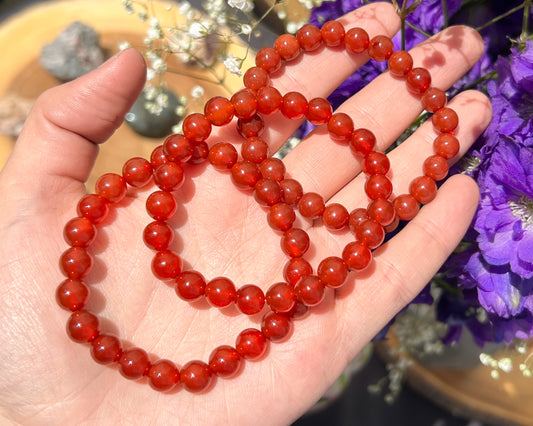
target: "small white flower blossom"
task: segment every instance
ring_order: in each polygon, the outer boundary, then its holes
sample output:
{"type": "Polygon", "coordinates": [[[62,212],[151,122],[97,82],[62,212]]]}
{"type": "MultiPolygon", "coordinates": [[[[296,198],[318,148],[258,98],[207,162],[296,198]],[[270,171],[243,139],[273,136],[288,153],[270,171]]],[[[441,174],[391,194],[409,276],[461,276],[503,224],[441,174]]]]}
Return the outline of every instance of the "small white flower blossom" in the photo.
{"type": "Polygon", "coordinates": [[[247,5],[247,1],[245,0],[227,0],[227,2],[230,7],[238,9],[244,11],[247,5]]]}
{"type": "Polygon", "coordinates": [[[149,40],[156,40],[162,38],[162,31],[158,28],[151,28],[147,30],[147,36],[149,40]]]}
{"type": "Polygon", "coordinates": [[[131,47],[130,43],[128,41],[124,41],[120,43],[118,47],[119,47],[119,50],[125,50],[131,47]]]}
{"type": "Polygon", "coordinates": [[[146,80],[149,81],[156,77],[156,71],[151,68],[147,68],[146,76],[146,80]]]}
{"type": "Polygon", "coordinates": [[[242,24],[241,26],[241,30],[243,34],[248,35],[252,32],[252,27],[250,25],[246,24],[242,24]]]}
{"type": "Polygon", "coordinates": [[[167,66],[165,61],[161,58],[158,58],[152,62],[152,66],[155,72],[160,74],[165,72],[167,70],[167,66]]]}
{"type": "Polygon", "coordinates": [[[224,65],[229,72],[236,75],[241,76],[243,72],[239,71],[242,64],[242,60],[239,58],[234,57],[230,52],[227,56],[227,58],[223,61],[224,65]]]}
{"type": "Polygon", "coordinates": [[[146,11],[142,11],[138,13],[139,20],[142,22],[146,22],[146,21],[148,18],[148,13],[147,15],[146,11]]]}
{"type": "Polygon", "coordinates": [[[189,36],[195,39],[198,39],[206,36],[207,34],[206,28],[200,23],[198,22],[193,22],[190,26],[188,32],[189,36]]]}
{"type": "Polygon", "coordinates": [[[182,105],[181,105],[177,107],[176,106],[175,112],[178,117],[182,117],[185,116],[186,112],[186,107],[182,105]]]}
{"type": "Polygon", "coordinates": [[[179,14],[183,15],[187,15],[187,14],[191,9],[192,8],[190,3],[186,1],[182,2],[181,2],[178,9],[179,14]]]}
{"type": "Polygon", "coordinates": [[[200,98],[204,95],[205,91],[203,87],[199,85],[195,85],[191,90],[191,96],[194,98],[200,98]]]}

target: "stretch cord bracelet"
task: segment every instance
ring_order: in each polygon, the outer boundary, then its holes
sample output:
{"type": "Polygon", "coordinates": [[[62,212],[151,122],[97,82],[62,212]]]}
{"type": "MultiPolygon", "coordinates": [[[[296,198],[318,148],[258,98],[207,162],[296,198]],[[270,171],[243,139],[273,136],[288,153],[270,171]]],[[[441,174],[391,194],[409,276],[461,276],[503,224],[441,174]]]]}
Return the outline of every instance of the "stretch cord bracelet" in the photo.
{"type": "Polygon", "coordinates": [[[95,193],[82,197],[77,206],[78,217],[72,219],[65,225],[64,236],[70,247],[61,256],[60,269],[67,278],[58,286],[56,294],[59,305],[72,312],[67,325],[68,334],[74,341],[89,344],[94,361],[103,364],[118,363],[118,369],[127,379],[138,379],[146,375],[151,388],[166,392],[179,384],[189,392],[201,392],[209,387],[214,377],[229,378],[235,375],[244,360],[258,360],[265,354],[269,342],[280,342],[286,339],[292,328],[293,319],[303,316],[309,308],[320,304],[327,288],[341,288],[350,272],[364,270],[372,260],[372,251],[381,245],[386,233],[395,229],[400,220],[407,221],[415,217],[420,205],[432,201],[437,191],[436,182],[448,174],[448,160],[457,155],[460,145],[453,133],[458,124],[457,114],[446,106],[447,99],[444,91],[431,86],[431,76],[426,69],[413,67],[413,58],[405,51],[394,52],[391,38],[384,36],[369,37],[365,30],[358,28],[346,30],[338,21],[328,21],[320,28],[309,24],[302,27],[296,35],[282,34],[272,47],[263,48],[256,54],[256,65],[243,74],[244,88],[229,99],[218,96],[207,101],[203,114],[192,113],[183,121],[183,133],[170,136],[153,151],[149,161],[138,156],[129,160],[123,166],[122,175],[107,172],[96,181],[95,193]],[[101,332],[97,316],[85,309],[90,292],[82,280],[91,270],[92,257],[87,250],[97,236],[97,227],[107,216],[109,209],[125,197],[129,187],[141,188],[153,181],[159,187],[146,199],[146,210],[153,221],[144,228],[143,237],[145,244],[156,252],[150,267],[159,280],[173,281],[177,296],[190,302],[205,297],[211,306],[222,308],[234,304],[242,314],[253,315],[265,311],[260,330],[248,327],[237,336],[234,346],[223,345],[214,349],[207,362],[193,360],[180,367],[167,359],[151,360],[146,351],[137,347],[123,348],[123,343],[115,336],[101,332]],[[409,92],[421,99],[422,107],[431,114],[434,127],[439,134],[434,141],[434,153],[423,162],[423,174],[410,182],[409,193],[394,197],[392,183],[388,177],[390,162],[384,153],[374,150],[376,138],[368,129],[356,129],[351,118],[343,112],[333,113],[330,103],[324,98],[307,99],[298,92],[281,93],[271,85],[270,76],[304,52],[343,45],[351,55],[366,54],[375,61],[388,61],[389,72],[396,78],[405,80],[409,92]],[[283,272],[285,281],[272,284],[265,293],[258,285],[249,284],[238,288],[228,277],[216,277],[208,280],[197,270],[184,270],[181,256],[169,249],[175,233],[167,222],[177,210],[178,203],[173,193],[185,180],[184,164],[201,164],[206,160],[218,170],[229,171],[234,184],[249,193],[267,210],[267,220],[272,229],[281,234],[281,248],[289,258],[283,272]],[[287,176],[283,161],[269,156],[268,144],[259,137],[265,126],[263,116],[279,113],[290,119],[306,119],[313,124],[326,126],[332,141],[347,145],[361,164],[366,177],[365,192],[370,201],[366,208],[357,208],[350,212],[338,202],[327,205],[319,194],[305,191],[298,181],[287,176]],[[349,227],[356,239],[346,245],[340,256],[329,256],[319,263],[315,275],[311,264],[303,258],[310,246],[310,238],[305,230],[293,226],[297,213],[304,218],[321,220],[326,228],[337,231],[349,227]],[[226,126],[233,122],[243,139],[240,159],[236,148],[230,143],[220,142],[209,148],[207,142],[213,126],[226,126]]]}

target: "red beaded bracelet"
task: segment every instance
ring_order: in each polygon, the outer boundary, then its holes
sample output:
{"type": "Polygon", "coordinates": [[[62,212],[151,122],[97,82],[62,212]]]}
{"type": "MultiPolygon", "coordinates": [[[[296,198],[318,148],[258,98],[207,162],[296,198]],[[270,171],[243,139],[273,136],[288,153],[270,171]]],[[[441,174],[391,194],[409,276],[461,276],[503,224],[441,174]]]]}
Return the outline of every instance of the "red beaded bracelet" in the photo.
{"type": "Polygon", "coordinates": [[[183,133],[170,136],[154,150],[149,161],[140,157],[132,158],[125,163],[121,175],[109,173],[98,178],[95,193],[84,196],[77,205],[78,217],[71,219],[64,228],[64,236],[70,247],[61,256],[60,267],[67,279],[60,284],[56,293],[59,305],[73,312],[68,321],[68,333],[75,342],[90,343],[92,357],[100,364],[118,363],[120,373],[131,380],[145,376],[155,390],[166,391],[180,383],[187,391],[200,392],[208,387],[214,375],[224,378],[233,377],[244,359],[257,359],[264,355],[268,342],[282,342],[291,331],[293,319],[300,317],[323,300],[325,289],[342,287],[350,271],[364,270],[372,260],[372,251],[381,245],[386,233],[395,229],[400,220],[410,220],[418,213],[419,205],[430,202],[437,194],[436,182],[448,174],[448,161],[459,152],[459,143],[453,133],[458,124],[457,114],[446,106],[447,99],[443,91],[431,86],[431,76],[425,68],[413,68],[413,60],[409,53],[402,51],[393,52],[393,42],[386,36],[369,37],[365,30],[358,28],[346,30],[338,21],[329,21],[320,29],[313,25],[304,25],[295,36],[287,34],[280,36],[272,47],[263,48],[256,54],[256,65],[243,74],[244,88],[229,99],[215,96],[206,103],[203,114],[191,114],[183,121],[183,133]],[[192,360],[178,369],[173,362],[166,360],[150,361],[145,350],[135,347],[125,350],[117,337],[100,332],[98,317],[84,309],[90,293],[83,279],[91,270],[92,258],[87,249],[96,238],[97,227],[106,217],[110,207],[125,198],[128,185],[137,188],[146,186],[153,179],[159,189],[148,196],[145,209],[153,220],[143,230],[143,240],[155,253],[152,262],[152,272],[161,280],[173,280],[177,295],[186,302],[205,297],[212,306],[222,308],[234,303],[242,314],[255,315],[267,308],[260,329],[249,328],[239,333],[233,346],[225,345],[214,348],[207,362],[192,360]],[[304,52],[311,52],[323,46],[334,47],[343,45],[350,54],[367,54],[376,61],[388,61],[389,72],[396,78],[405,80],[409,91],[420,98],[423,108],[431,113],[435,129],[440,132],[434,142],[434,153],[423,164],[423,175],[412,180],[408,193],[392,198],[393,188],[388,176],[390,162],[385,154],[374,150],[376,139],[368,129],[355,129],[352,119],[343,112],[333,113],[330,103],[324,98],[307,99],[298,92],[281,93],[270,84],[270,75],[304,52]],[[169,248],[175,233],[167,222],[178,208],[173,192],[184,182],[185,174],[182,163],[199,164],[207,160],[216,169],[230,171],[233,184],[251,193],[259,204],[268,208],[267,219],[271,227],[281,234],[281,248],[289,258],[283,273],[285,281],[272,284],[265,294],[259,286],[248,284],[237,289],[232,281],[224,276],[208,280],[198,271],[184,270],[181,257],[169,248]],[[362,163],[362,170],[367,176],[365,191],[370,200],[367,208],[358,208],[350,212],[339,203],[327,204],[319,194],[304,191],[300,183],[287,176],[283,162],[268,155],[269,145],[259,137],[265,126],[263,116],[278,112],[290,119],[306,119],[313,124],[326,126],[332,140],[349,145],[351,151],[362,163]],[[341,255],[327,257],[318,264],[316,275],[304,256],[310,246],[310,238],[305,230],[293,227],[297,214],[310,219],[320,219],[330,231],[349,227],[355,237],[354,241],[346,245],[341,255]],[[210,149],[207,142],[213,126],[226,126],[236,118],[236,129],[244,139],[240,155],[232,144],[225,142],[214,144],[210,149]]]}

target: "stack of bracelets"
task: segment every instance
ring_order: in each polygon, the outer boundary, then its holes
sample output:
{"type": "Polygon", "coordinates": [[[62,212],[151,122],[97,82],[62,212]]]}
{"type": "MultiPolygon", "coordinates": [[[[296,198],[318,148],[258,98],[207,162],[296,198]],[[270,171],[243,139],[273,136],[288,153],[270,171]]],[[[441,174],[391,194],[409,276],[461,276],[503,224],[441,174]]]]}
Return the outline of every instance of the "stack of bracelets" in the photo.
{"type": "Polygon", "coordinates": [[[204,113],[192,113],[183,120],[183,133],[170,136],[154,150],[149,161],[139,157],[128,160],[123,166],[122,175],[107,172],[97,180],[95,193],[82,197],[77,206],[78,217],[72,219],[65,225],[64,236],[70,247],[60,257],[60,268],[67,279],[59,285],[56,295],[59,305],[72,312],[67,325],[68,334],[75,342],[88,343],[94,360],[102,364],[117,363],[122,376],[134,380],[146,376],[151,388],[166,392],[179,384],[191,393],[208,389],[213,377],[229,378],[235,375],[244,360],[256,360],[264,355],[269,341],[283,341],[291,331],[292,321],[323,301],[325,288],[338,288],[345,282],[349,272],[364,270],[372,260],[372,251],[382,244],[386,233],[396,228],[400,220],[407,221],[415,217],[421,205],[432,201],[437,192],[436,182],[448,174],[448,161],[459,152],[459,142],[453,134],[458,124],[457,114],[446,106],[446,93],[431,86],[431,76],[426,69],[413,67],[413,58],[405,51],[394,51],[391,39],[381,35],[370,39],[366,31],[360,28],[345,29],[338,21],[328,21],[320,28],[309,24],[302,27],[295,35],[281,35],[272,47],[263,48],[256,54],[255,65],[244,74],[244,88],[230,98],[214,97],[205,104],[204,113]],[[159,280],[173,280],[178,297],[190,302],[205,297],[211,306],[222,308],[234,303],[242,314],[253,315],[267,309],[259,329],[248,327],[237,336],[234,346],[223,345],[214,349],[207,362],[193,360],[178,368],[173,362],[163,359],[151,360],[145,350],[135,347],[123,350],[121,341],[113,335],[101,333],[97,316],[85,309],[89,292],[83,281],[91,269],[93,259],[87,250],[96,237],[98,225],[106,218],[110,207],[118,203],[126,196],[127,186],[143,187],[152,181],[160,188],[147,197],[146,210],[154,220],[145,227],[143,235],[145,244],[155,251],[151,269],[159,280]],[[333,113],[330,103],[324,98],[307,99],[298,92],[281,93],[270,84],[270,75],[303,53],[343,45],[351,55],[366,54],[375,61],[388,61],[388,70],[395,78],[405,80],[409,92],[420,98],[423,108],[432,114],[433,126],[439,134],[434,141],[434,153],[423,162],[423,174],[410,183],[409,192],[392,198],[392,182],[387,176],[391,164],[385,154],[374,150],[375,136],[367,129],[355,129],[352,119],[342,112],[333,113]],[[260,205],[266,207],[269,226],[281,234],[281,247],[289,259],[284,269],[284,281],[272,285],[265,293],[257,285],[246,285],[237,289],[230,279],[223,277],[206,280],[202,274],[193,270],[183,270],[181,257],[168,248],[175,232],[167,223],[178,207],[173,193],[184,181],[183,163],[200,164],[206,160],[217,170],[230,171],[232,181],[238,188],[248,190],[260,205]],[[306,119],[314,125],[326,125],[331,139],[349,146],[352,152],[362,163],[362,170],[366,175],[365,192],[370,200],[367,208],[358,208],[350,212],[339,203],[326,205],[321,195],[304,191],[300,182],[286,176],[283,161],[268,156],[268,144],[259,137],[264,127],[263,116],[279,112],[290,119],[306,119]],[[309,262],[303,258],[311,243],[306,230],[293,227],[297,211],[303,218],[320,219],[328,229],[337,230],[349,227],[356,239],[345,246],[340,256],[327,257],[320,262],[315,275],[309,262]],[[206,142],[214,126],[225,126],[234,121],[243,140],[240,159],[236,148],[228,142],[215,143],[211,148],[206,142]]]}

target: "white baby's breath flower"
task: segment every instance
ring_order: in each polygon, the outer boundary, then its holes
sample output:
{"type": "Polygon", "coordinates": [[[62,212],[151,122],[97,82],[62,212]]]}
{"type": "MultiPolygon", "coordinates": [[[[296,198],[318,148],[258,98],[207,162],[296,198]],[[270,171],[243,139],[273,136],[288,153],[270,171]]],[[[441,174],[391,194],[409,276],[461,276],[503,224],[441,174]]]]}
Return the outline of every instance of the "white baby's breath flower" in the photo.
{"type": "Polygon", "coordinates": [[[239,58],[234,57],[231,53],[229,53],[226,58],[223,62],[227,70],[231,73],[240,76],[242,75],[240,68],[242,64],[242,60],[239,58]]]}
{"type": "Polygon", "coordinates": [[[183,1],[185,2],[181,2],[178,9],[179,14],[183,15],[187,15],[188,12],[192,9],[191,4],[187,1],[183,1]]]}
{"type": "Polygon", "coordinates": [[[179,105],[181,106],[176,107],[175,112],[179,117],[181,117],[185,116],[186,112],[186,107],[183,105],[179,105]]]}
{"type": "Polygon", "coordinates": [[[158,28],[160,26],[159,19],[156,17],[152,17],[149,22],[150,26],[153,28],[158,28]]]}
{"type": "Polygon", "coordinates": [[[241,27],[241,32],[246,35],[249,35],[252,31],[252,27],[250,25],[246,24],[242,24],[241,27]]]}
{"type": "Polygon", "coordinates": [[[157,27],[153,27],[147,30],[147,38],[150,40],[156,40],[162,38],[163,35],[161,29],[157,27]]]}
{"type": "Polygon", "coordinates": [[[193,22],[190,26],[188,32],[189,36],[195,39],[198,39],[206,36],[207,35],[207,31],[205,27],[199,22],[193,22]]]}
{"type": "Polygon", "coordinates": [[[199,85],[195,85],[191,90],[191,96],[194,98],[200,98],[204,95],[205,91],[203,87],[199,85]]]}
{"type": "Polygon", "coordinates": [[[158,58],[152,62],[152,66],[155,72],[160,74],[165,72],[167,70],[167,66],[165,61],[161,58],[158,58]]]}
{"type": "Polygon", "coordinates": [[[131,0],[122,0],[122,5],[123,5],[125,9],[128,14],[133,14],[134,12],[133,6],[131,0]]]}
{"type": "Polygon", "coordinates": [[[247,5],[247,1],[245,0],[227,0],[227,2],[230,7],[238,9],[244,11],[247,5]]]}
{"type": "Polygon", "coordinates": [[[147,81],[149,81],[155,78],[156,74],[155,70],[149,67],[147,68],[146,77],[147,81]]]}
{"type": "Polygon", "coordinates": [[[155,86],[151,85],[147,85],[144,89],[144,94],[146,99],[148,100],[152,100],[156,98],[156,97],[160,92],[155,86]]]}
{"type": "Polygon", "coordinates": [[[139,20],[142,22],[145,22],[148,18],[148,13],[147,15],[146,11],[142,11],[138,13],[139,20]]]}
{"type": "Polygon", "coordinates": [[[127,41],[122,41],[118,47],[120,51],[125,50],[131,47],[130,43],[127,41]]]}

